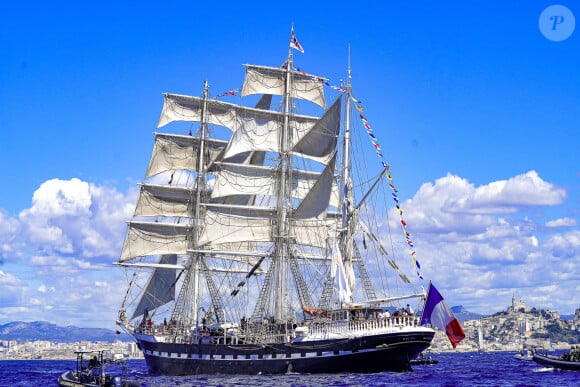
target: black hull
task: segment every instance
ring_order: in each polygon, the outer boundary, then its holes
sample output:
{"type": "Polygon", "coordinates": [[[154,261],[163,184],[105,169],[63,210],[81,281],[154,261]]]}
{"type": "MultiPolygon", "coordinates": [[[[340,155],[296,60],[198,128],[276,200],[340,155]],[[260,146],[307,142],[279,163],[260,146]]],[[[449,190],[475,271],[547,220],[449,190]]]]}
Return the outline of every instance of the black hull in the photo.
{"type": "Polygon", "coordinates": [[[538,363],[550,367],[562,369],[580,371],[580,362],[575,362],[563,360],[557,357],[552,356],[548,355],[539,355],[537,354],[533,356],[533,360],[538,363]]]}
{"type": "Polygon", "coordinates": [[[387,371],[412,371],[410,360],[429,347],[434,334],[430,331],[400,332],[349,339],[310,341],[279,344],[271,344],[266,346],[249,344],[181,344],[153,342],[136,338],[143,352],[150,372],[155,374],[174,375],[215,374],[281,374],[289,372],[306,373],[331,373],[346,372],[369,373],[387,371]]]}

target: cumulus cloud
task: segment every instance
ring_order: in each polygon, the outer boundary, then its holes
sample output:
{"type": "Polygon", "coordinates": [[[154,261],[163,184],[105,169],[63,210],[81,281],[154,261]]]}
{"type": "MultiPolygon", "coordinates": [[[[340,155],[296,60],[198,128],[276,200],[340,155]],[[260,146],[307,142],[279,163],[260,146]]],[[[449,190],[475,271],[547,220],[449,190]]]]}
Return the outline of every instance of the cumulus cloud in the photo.
{"type": "Polygon", "coordinates": [[[495,226],[496,232],[501,230],[497,215],[510,214],[531,206],[553,206],[562,204],[568,195],[565,190],[541,179],[535,171],[531,171],[506,180],[495,181],[488,184],[476,187],[466,179],[451,174],[436,180],[435,184],[429,183],[423,184],[413,198],[405,203],[406,207],[412,209],[407,217],[423,232],[435,232],[439,233],[454,232],[476,233],[490,232],[490,227],[495,226]]]}
{"type": "Polygon", "coordinates": [[[125,227],[124,221],[130,217],[133,205],[128,197],[112,188],[99,186],[74,178],[70,180],[53,179],[43,183],[34,193],[31,208],[21,211],[19,218],[26,240],[40,250],[50,254],[74,255],[85,258],[98,257],[113,257],[119,253],[125,227]]]}
{"type": "MultiPolygon", "coordinates": [[[[449,174],[431,183],[424,183],[413,197],[402,204],[406,220],[413,237],[424,275],[437,283],[459,303],[469,306],[475,311],[500,310],[510,299],[503,301],[498,298],[504,293],[510,297],[516,289],[524,289],[529,298],[538,299],[542,296],[535,289],[539,286],[551,286],[558,283],[558,293],[565,294],[564,288],[573,293],[570,287],[575,281],[573,277],[580,271],[580,239],[576,230],[565,233],[557,233],[556,227],[575,227],[575,219],[566,218],[548,222],[541,219],[541,211],[534,211],[534,219],[526,215],[531,209],[540,209],[546,206],[558,206],[565,203],[568,194],[565,190],[541,179],[534,170],[511,178],[477,186],[458,176],[449,174]],[[495,301],[473,296],[477,291],[492,294],[495,301]]],[[[557,302],[570,308],[579,300],[564,297],[557,302]]],[[[398,218],[394,212],[392,218],[398,218]]]]}
{"type": "Polygon", "coordinates": [[[20,304],[24,294],[26,290],[26,284],[20,279],[16,276],[9,273],[4,272],[0,270],[0,288],[3,291],[0,291],[0,304],[3,307],[11,307],[16,306],[20,304]]]}
{"type": "Polygon", "coordinates": [[[10,256],[19,255],[18,245],[15,241],[17,235],[20,231],[20,224],[18,220],[10,217],[4,209],[0,209],[0,265],[4,263],[10,256]]]}
{"type": "Polygon", "coordinates": [[[486,213],[502,214],[503,213],[512,213],[523,207],[532,206],[552,206],[562,204],[565,200],[567,195],[565,190],[543,180],[539,176],[536,171],[532,171],[519,175],[509,179],[492,182],[488,184],[477,188],[467,197],[462,198],[455,202],[449,203],[452,211],[463,212],[486,213]]]}

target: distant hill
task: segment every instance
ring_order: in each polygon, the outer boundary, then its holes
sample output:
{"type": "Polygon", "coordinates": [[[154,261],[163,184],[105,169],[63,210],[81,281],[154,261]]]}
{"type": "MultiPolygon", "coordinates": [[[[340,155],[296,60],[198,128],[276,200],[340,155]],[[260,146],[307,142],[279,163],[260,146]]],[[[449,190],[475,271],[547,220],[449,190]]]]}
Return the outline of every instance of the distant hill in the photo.
{"type": "Polygon", "coordinates": [[[130,341],[131,337],[127,334],[122,334],[118,335],[112,330],[100,328],[81,328],[73,326],[62,327],[47,322],[38,321],[34,322],[11,322],[4,325],[0,325],[0,340],[15,340],[20,342],[27,341],[34,341],[38,340],[55,342],[68,343],[82,341],[88,341],[113,342],[117,340],[124,341],[130,341]]]}
{"type": "Polygon", "coordinates": [[[487,316],[471,312],[467,310],[461,305],[457,306],[455,306],[451,307],[452,310],[456,318],[461,322],[463,322],[469,320],[474,320],[486,317],[487,316]]]}

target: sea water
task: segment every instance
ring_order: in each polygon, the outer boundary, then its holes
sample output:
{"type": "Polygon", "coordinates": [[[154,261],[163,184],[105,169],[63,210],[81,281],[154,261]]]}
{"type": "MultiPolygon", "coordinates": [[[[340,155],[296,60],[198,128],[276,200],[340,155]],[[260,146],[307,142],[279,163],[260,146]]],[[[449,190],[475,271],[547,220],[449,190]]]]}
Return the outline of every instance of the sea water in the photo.
{"type": "MultiPolygon", "coordinates": [[[[130,379],[136,380],[144,387],[161,387],[170,386],[181,387],[204,386],[272,386],[280,387],[289,386],[457,386],[564,386],[575,387],[580,386],[580,372],[558,370],[544,367],[532,361],[521,361],[514,358],[515,352],[497,352],[493,353],[455,353],[433,354],[439,364],[414,366],[414,371],[401,373],[387,372],[372,374],[343,373],[339,374],[296,374],[274,375],[214,375],[169,377],[149,374],[143,360],[127,360],[130,379]]],[[[57,386],[57,378],[64,371],[75,367],[75,360],[0,360],[0,386],[31,386],[36,387],[57,386]]]]}

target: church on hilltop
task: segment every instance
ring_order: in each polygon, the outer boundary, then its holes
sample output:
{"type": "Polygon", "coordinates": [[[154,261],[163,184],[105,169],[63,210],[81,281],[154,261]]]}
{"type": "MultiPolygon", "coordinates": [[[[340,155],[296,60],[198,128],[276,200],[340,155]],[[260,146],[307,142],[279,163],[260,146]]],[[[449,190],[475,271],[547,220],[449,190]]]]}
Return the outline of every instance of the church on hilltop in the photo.
{"type": "MultiPolygon", "coordinates": [[[[524,313],[528,313],[533,312],[534,308],[528,306],[524,303],[523,299],[517,300],[514,293],[512,297],[512,301],[511,305],[507,309],[508,314],[524,313]]],[[[559,320],[560,318],[560,313],[555,310],[545,310],[549,314],[548,318],[559,320]]],[[[545,325],[542,321],[542,316],[540,313],[540,322],[539,326],[540,328],[545,325]]],[[[527,330],[527,328],[523,330],[527,330]]]]}
{"type": "Polygon", "coordinates": [[[516,300],[515,293],[512,297],[512,302],[510,307],[509,305],[507,312],[510,313],[516,313],[522,311],[526,313],[531,311],[531,307],[526,306],[523,300],[524,299],[516,300]]]}

